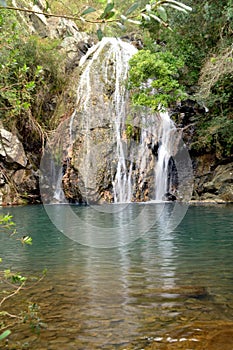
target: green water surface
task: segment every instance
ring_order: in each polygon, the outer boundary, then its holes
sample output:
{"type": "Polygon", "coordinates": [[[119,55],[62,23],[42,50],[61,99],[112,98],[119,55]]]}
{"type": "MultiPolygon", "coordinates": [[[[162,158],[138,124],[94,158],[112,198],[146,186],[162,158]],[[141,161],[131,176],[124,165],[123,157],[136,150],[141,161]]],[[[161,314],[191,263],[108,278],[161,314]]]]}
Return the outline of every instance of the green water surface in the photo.
{"type": "Polygon", "coordinates": [[[223,350],[233,349],[233,206],[190,206],[181,223],[171,231],[167,225],[174,205],[168,203],[161,206],[152,203],[144,212],[144,205],[133,204],[112,210],[112,206],[100,207],[71,207],[72,212],[79,217],[76,223],[70,220],[70,214],[65,206],[51,206],[50,213],[64,232],[60,232],[50,220],[44,206],[33,206],[9,208],[1,208],[1,213],[10,212],[13,216],[20,234],[30,234],[33,239],[33,245],[23,247],[13,239],[2,233],[0,237],[0,255],[3,259],[2,269],[11,267],[23,273],[38,274],[46,267],[49,272],[44,280],[11,300],[10,309],[22,307],[29,301],[36,302],[40,307],[40,315],[43,325],[39,334],[31,331],[27,324],[15,326],[12,330],[12,334],[3,349],[61,350],[124,349],[187,349],[223,350]],[[154,219],[155,224],[147,231],[147,223],[154,219]],[[85,244],[80,244],[88,236],[85,244]]]}

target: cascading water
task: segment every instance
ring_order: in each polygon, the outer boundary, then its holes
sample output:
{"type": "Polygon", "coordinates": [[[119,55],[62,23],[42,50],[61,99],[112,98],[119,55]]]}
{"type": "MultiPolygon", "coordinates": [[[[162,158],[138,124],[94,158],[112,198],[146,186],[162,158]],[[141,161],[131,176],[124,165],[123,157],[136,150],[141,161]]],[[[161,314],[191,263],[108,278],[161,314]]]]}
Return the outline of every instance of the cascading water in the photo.
{"type": "MultiPolygon", "coordinates": [[[[117,160],[116,173],[112,181],[114,198],[114,202],[128,202],[131,198],[131,180],[132,164],[129,170],[127,167],[127,146],[124,140],[123,135],[127,115],[126,112],[128,101],[128,92],[125,83],[127,78],[128,68],[128,61],[138,50],[132,45],[117,38],[103,38],[102,41],[90,49],[86,55],[80,60],[80,68],[86,64],[81,76],[77,93],[78,98],[77,103],[83,114],[90,115],[90,105],[92,105],[92,112],[96,109],[93,105],[93,96],[100,87],[103,81],[106,86],[111,85],[114,80],[114,87],[111,96],[111,104],[108,111],[112,117],[113,124],[116,143],[116,156],[117,160]],[[93,67],[101,63],[101,74],[99,71],[93,78],[93,67]],[[111,73],[109,70],[109,64],[111,67],[111,73]]],[[[82,170],[83,177],[86,190],[90,187],[88,183],[91,170],[89,167],[90,161],[90,129],[94,128],[93,123],[93,119],[87,117],[82,126],[85,136],[86,159],[84,168],[82,170]]],[[[71,130],[75,118],[71,118],[71,130]]],[[[107,102],[104,100],[103,105],[107,102]]],[[[99,97],[101,100],[101,92],[99,97]]]]}
{"type": "MultiPolygon", "coordinates": [[[[77,92],[76,107],[70,118],[64,137],[66,145],[64,153],[72,163],[73,175],[77,173],[76,181],[72,179],[72,184],[78,187],[78,191],[86,203],[104,201],[107,195],[107,201],[113,201],[118,204],[132,201],[164,200],[164,194],[169,190],[168,170],[173,148],[173,138],[176,128],[166,112],[152,113],[145,109],[133,110],[130,106],[128,92],[126,85],[129,59],[137,52],[136,48],[131,44],[115,38],[103,38],[102,41],[90,48],[87,53],[80,61],[80,74],[77,92]],[[127,135],[127,126],[131,130],[127,135]]],[[[64,166],[57,175],[53,198],[60,202],[64,201],[64,193],[62,187],[64,166]]]]}
{"type": "Polygon", "coordinates": [[[62,167],[61,167],[58,172],[57,180],[56,181],[55,186],[54,197],[53,197],[56,201],[60,203],[64,203],[66,201],[64,193],[62,187],[62,178],[63,176],[62,167]]]}
{"type": "MultiPolygon", "coordinates": [[[[59,165],[61,166],[56,167],[55,164],[54,159],[51,160],[51,165],[53,168],[51,173],[53,174],[52,177],[52,185],[54,189],[53,199],[57,202],[60,203],[67,203],[63,189],[62,181],[64,173],[64,164],[59,165]]],[[[73,139],[72,130],[72,126],[73,120],[75,116],[75,111],[70,118],[69,129],[69,145],[67,152],[66,167],[70,166],[69,165],[68,163],[72,147],[73,139]]]]}
{"type": "Polygon", "coordinates": [[[155,169],[155,189],[156,187],[155,196],[155,200],[160,201],[164,199],[164,195],[169,192],[169,186],[168,179],[169,161],[173,152],[172,148],[174,147],[173,140],[173,135],[176,130],[175,124],[173,122],[170,118],[168,112],[160,112],[159,115],[161,119],[159,130],[158,138],[159,142],[158,153],[158,158],[157,163],[155,169]]]}

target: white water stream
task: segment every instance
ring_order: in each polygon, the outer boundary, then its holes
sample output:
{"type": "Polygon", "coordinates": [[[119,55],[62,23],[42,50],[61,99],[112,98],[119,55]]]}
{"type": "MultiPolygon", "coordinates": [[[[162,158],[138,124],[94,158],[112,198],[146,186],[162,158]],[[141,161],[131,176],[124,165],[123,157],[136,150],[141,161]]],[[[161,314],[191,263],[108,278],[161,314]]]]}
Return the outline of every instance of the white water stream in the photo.
{"type": "Polygon", "coordinates": [[[155,189],[156,187],[155,195],[155,200],[160,201],[164,199],[164,194],[169,193],[168,174],[168,170],[169,160],[173,152],[173,148],[174,146],[172,142],[173,138],[173,133],[176,129],[175,125],[169,116],[168,112],[160,112],[159,115],[161,119],[159,133],[158,141],[159,139],[158,158],[157,163],[155,169],[155,189]]]}

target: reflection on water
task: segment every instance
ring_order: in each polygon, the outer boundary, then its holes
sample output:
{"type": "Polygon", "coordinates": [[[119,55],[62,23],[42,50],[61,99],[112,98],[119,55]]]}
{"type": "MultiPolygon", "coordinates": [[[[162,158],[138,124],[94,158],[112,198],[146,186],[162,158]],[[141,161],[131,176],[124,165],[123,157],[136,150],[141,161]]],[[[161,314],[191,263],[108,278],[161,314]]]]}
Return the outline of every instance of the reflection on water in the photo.
{"type": "Polygon", "coordinates": [[[66,229],[71,215],[79,216],[79,225],[74,221],[70,223],[71,229],[65,236],[53,226],[42,206],[10,208],[20,232],[32,234],[34,244],[30,247],[18,247],[14,241],[2,236],[0,254],[7,266],[16,266],[20,272],[29,268],[34,272],[41,271],[44,267],[48,267],[48,276],[40,284],[14,299],[15,304],[20,303],[25,296],[40,304],[42,319],[48,326],[38,335],[32,334],[26,326],[17,326],[8,346],[19,349],[27,347],[32,350],[83,349],[198,349],[222,349],[227,350],[233,348],[233,307],[232,292],[233,286],[232,221],[233,207],[190,207],[182,223],[172,231],[170,227],[176,210],[181,211],[172,204],[152,204],[148,205],[132,204],[123,208],[119,206],[113,209],[97,207],[71,207],[72,214],[62,206],[51,206],[50,214],[66,229]],[[92,246],[85,246],[67,238],[71,232],[83,240],[82,226],[92,246]],[[101,244],[106,241],[116,244],[116,248],[95,248],[95,235],[101,244]],[[147,233],[141,231],[153,218],[154,224],[147,233]],[[130,242],[127,246],[118,243],[130,242]]]}
{"type": "Polygon", "coordinates": [[[101,206],[95,205],[88,207],[81,207],[65,205],[45,205],[44,207],[50,219],[56,227],[68,237],[73,240],[84,245],[100,248],[112,248],[126,245],[136,240],[149,231],[154,226],[158,226],[160,230],[169,231],[178,225],[180,221],[185,215],[188,208],[187,205],[178,203],[172,204],[161,203],[155,205],[148,203],[143,203],[136,205],[131,203],[111,205],[103,205],[101,206]]]}

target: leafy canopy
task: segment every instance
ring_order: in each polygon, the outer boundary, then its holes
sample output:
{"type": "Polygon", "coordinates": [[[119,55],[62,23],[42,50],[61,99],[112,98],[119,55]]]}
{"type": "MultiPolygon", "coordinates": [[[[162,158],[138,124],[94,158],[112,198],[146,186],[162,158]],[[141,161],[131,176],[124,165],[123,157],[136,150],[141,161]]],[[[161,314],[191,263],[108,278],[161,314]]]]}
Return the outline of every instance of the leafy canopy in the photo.
{"type": "Polygon", "coordinates": [[[131,92],[132,101],[134,105],[146,106],[151,108],[154,110],[164,107],[168,107],[171,102],[176,101],[182,97],[184,97],[183,87],[178,83],[179,70],[183,65],[182,59],[177,59],[170,51],[164,51],[152,52],[148,50],[140,50],[137,54],[132,57],[129,63],[130,64],[129,77],[129,84],[128,86],[131,92]]]}

